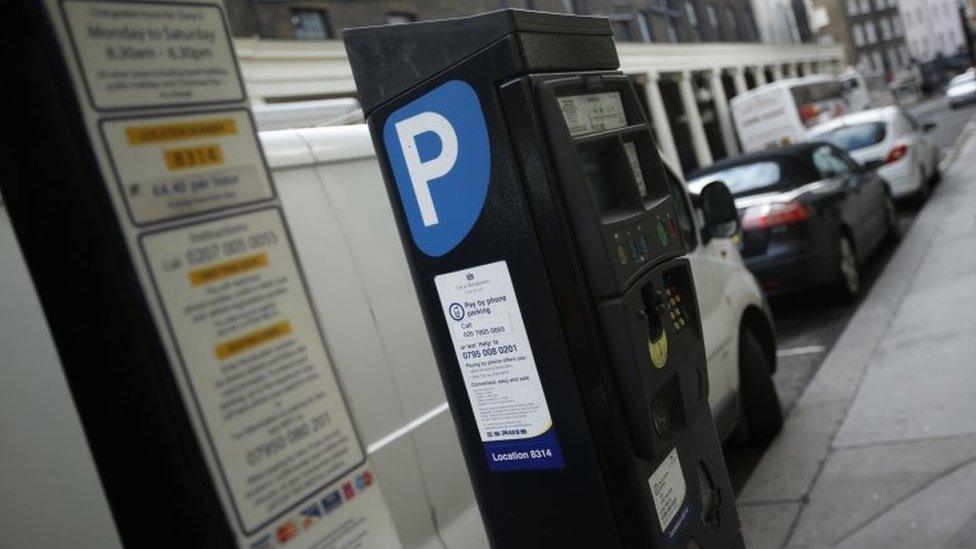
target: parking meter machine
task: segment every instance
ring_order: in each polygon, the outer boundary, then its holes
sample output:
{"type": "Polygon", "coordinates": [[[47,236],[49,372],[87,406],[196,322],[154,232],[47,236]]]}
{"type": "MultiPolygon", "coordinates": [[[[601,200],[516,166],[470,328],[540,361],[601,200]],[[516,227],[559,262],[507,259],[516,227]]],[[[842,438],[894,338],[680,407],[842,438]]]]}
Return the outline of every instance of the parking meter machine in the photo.
{"type": "Polygon", "coordinates": [[[607,19],[505,10],[467,18],[345,31],[344,38],[462,446],[491,542],[498,547],[731,547],[742,544],[734,499],[708,403],[706,361],[695,289],[672,197],[650,128],[629,79],[621,72],[607,19]]]}

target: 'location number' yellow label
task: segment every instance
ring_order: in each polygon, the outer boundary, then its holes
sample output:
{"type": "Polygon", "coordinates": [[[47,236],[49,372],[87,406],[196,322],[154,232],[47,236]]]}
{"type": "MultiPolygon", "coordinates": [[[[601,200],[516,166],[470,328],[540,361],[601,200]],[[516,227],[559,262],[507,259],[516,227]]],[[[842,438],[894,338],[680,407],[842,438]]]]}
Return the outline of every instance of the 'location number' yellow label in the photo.
{"type": "Polygon", "coordinates": [[[219,165],[224,163],[224,159],[223,152],[220,146],[215,144],[196,147],[164,150],[163,154],[167,167],[170,171],[207,166],[219,165]]]}

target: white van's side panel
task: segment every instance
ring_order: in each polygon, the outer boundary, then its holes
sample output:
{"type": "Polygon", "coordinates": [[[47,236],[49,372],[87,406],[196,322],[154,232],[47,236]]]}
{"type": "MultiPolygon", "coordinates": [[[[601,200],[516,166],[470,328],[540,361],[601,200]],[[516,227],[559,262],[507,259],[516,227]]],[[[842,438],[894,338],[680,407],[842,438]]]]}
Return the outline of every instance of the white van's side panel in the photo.
{"type": "Polygon", "coordinates": [[[262,138],[322,326],[360,434],[367,445],[402,542],[407,547],[489,547],[458,442],[383,181],[365,125],[342,127],[261,133],[262,138]],[[307,146],[308,160],[290,152],[289,142],[307,146]]]}
{"type": "Polygon", "coordinates": [[[802,141],[806,131],[797,111],[795,102],[787,86],[778,83],[760,87],[734,97],[730,103],[734,124],[744,152],[751,152],[802,141]]]}

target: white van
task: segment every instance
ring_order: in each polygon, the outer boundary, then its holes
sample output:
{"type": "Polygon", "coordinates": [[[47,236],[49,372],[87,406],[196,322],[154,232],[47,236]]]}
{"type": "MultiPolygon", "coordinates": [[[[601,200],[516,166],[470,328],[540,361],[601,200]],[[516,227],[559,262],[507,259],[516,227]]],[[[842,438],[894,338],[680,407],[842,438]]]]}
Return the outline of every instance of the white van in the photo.
{"type": "MultiPolygon", "coordinates": [[[[365,125],[264,132],[260,134],[328,348],[354,420],[372,462],[401,543],[407,548],[488,548],[488,541],[463,459],[370,137],[365,125]]],[[[58,359],[4,209],[0,210],[0,347],[11,360],[0,390],[0,417],[4,418],[4,447],[16,451],[0,452],[0,527],[11,546],[48,547],[107,547],[120,546],[58,359]]],[[[721,434],[730,433],[744,413],[753,438],[769,438],[783,421],[770,375],[776,361],[771,319],[762,294],[730,238],[703,238],[703,228],[673,165],[671,190],[679,202],[681,227],[690,248],[706,342],[711,406],[716,411],[721,434]]]]}
{"type": "Polygon", "coordinates": [[[813,75],[805,77],[783,80],[761,86],[736,96],[730,100],[730,107],[735,127],[744,152],[752,152],[790,144],[802,141],[808,129],[844,114],[849,109],[841,82],[833,75],[813,75]]]}

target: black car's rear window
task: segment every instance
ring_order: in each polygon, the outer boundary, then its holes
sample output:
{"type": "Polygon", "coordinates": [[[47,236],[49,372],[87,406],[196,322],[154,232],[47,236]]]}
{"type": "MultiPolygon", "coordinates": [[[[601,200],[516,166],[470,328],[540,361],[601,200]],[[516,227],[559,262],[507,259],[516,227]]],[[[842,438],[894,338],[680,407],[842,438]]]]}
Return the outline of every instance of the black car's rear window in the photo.
{"type": "Polygon", "coordinates": [[[781,190],[792,185],[788,174],[788,166],[784,165],[784,159],[767,158],[707,171],[688,182],[689,186],[693,187],[712,181],[723,181],[734,196],[741,196],[781,190]]]}
{"type": "Polygon", "coordinates": [[[845,126],[817,135],[815,140],[828,142],[846,151],[853,151],[874,145],[884,141],[886,134],[886,125],[882,122],[870,122],[845,126]]]}

